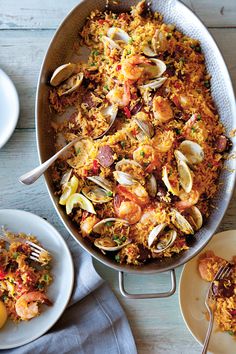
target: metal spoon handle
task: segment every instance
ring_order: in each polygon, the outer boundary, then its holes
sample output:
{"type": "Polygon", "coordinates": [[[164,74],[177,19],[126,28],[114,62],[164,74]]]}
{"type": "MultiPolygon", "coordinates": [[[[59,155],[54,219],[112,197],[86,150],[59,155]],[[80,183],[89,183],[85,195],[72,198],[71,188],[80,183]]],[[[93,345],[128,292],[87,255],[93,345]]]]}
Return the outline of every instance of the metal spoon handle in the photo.
{"type": "Polygon", "coordinates": [[[30,185],[34,183],[52,164],[60,155],[72,146],[79,140],[82,139],[78,137],[72,141],[60,150],[54,155],[42,164],[37,167],[34,169],[26,173],[20,177],[19,178],[19,182],[26,185],[30,185]]]}

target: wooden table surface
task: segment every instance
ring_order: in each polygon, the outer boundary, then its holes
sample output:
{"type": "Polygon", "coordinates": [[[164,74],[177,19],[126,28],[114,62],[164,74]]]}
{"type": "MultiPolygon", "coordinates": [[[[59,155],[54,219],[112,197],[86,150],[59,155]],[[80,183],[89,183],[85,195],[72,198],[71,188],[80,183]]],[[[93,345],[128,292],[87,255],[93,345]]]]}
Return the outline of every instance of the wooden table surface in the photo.
{"type": "MultiPolygon", "coordinates": [[[[16,129],[11,139],[0,151],[0,208],[14,208],[23,209],[37,214],[45,218],[57,228],[68,242],[73,246],[74,242],[65,230],[56,213],[48,196],[43,178],[31,187],[22,186],[17,181],[17,177],[36,166],[38,162],[36,147],[34,112],[36,86],[40,67],[44,55],[50,41],[59,23],[67,13],[79,1],[73,0],[60,1],[54,0],[0,0],[0,67],[9,74],[15,84],[19,94],[21,107],[20,118],[16,129]]],[[[201,347],[193,338],[186,328],[181,315],[178,302],[178,289],[172,297],[167,299],[135,300],[127,300],[120,295],[118,288],[117,273],[95,262],[95,266],[99,272],[109,283],[116,294],[127,314],[137,345],[140,354],[171,354],[180,353],[193,354],[201,352],[201,347]]],[[[222,52],[231,75],[235,88],[236,82],[236,0],[230,0],[185,0],[184,2],[198,15],[209,28],[222,52]]],[[[136,292],[144,290],[152,291],[168,289],[168,274],[149,276],[129,276],[129,288],[136,292]]],[[[235,193],[219,230],[236,229],[236,196],[235,193]]],[[[181,267],[177,271],[177,281],[179,278],[181,267]]]]}

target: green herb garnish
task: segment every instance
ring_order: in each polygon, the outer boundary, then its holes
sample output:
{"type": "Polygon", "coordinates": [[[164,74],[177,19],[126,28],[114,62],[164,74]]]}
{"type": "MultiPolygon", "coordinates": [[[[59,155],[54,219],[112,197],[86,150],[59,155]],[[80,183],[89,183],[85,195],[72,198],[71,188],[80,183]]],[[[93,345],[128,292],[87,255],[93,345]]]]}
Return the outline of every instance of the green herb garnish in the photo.
{"type": "Polygon", "coordinates": [[[47,274],[45,274],[43,278],[45,282],[48,282],[49,280],[49,275],[47,274]]]}
{"type": "Polygon", "coordinates": [[[197,117],[197,120],[200,121],[202,119],[200,113],[197,117]]]}
{"type": "Polygon", "coordinates": [[[124,236],[121,238],[122,242],[125,242],[126,241],[126,237],[124,236]]]}
{"type": "Polygon", "coordinates": [[[177,128],[175,128],[175,131],[177,135],[180,135],[181,134],[181,130],[177,128]]]}
{"type": "Polygon", "coordinates": [[[106,84],[104,87],[105,90],[109,91],[109,88],[106,84]]]}
{"type": "Polygon", "coordinates": [[[145,152],[142,150],[141,149],[140,154],[143,158],[145,156],[145,152]]]}
{"type": "Polygon", "coordinates": [[[233,336],[234,335],[236,334],[232,331],[227,331],[229,335],[233,336]]]}
{"type": "Polygon", "coordinates": [[[14,253],[13,254],[13,258],[16,259],[18,258],[19,254],[20,253],[16,252],[14,253]]]}
{"type": "Polygon", "coordinates": [[[114,194],[110,191],[107,191],[106,194],[108,197],[112,197],[113,195],[114,194]]]}
{"type": "Polygon", "coordinates": [[[124,149],[126,145],[125,141],[121,141],[120,144],[123,149],[124,149]]]}
{"type": "Polygon", "coordinates": [[[204,86],[207,88],[210,88],[210,80],[209,82],[208,80],[204,82],[204,86]]]}
{"type": "Polygon", "coordinates": [[[112,221],[108,221],[104,224],[109,227],[113,225],[113,222],[112,221]]]}
{"type": "Polygon", "coordinates": [[[118,253],[116,256],[115,254],[115,258],[116,262],[120,263],[120,257],[118,253]]]}
{"type": "Polygon", "coordinates": [[[134,41],[133,37],[132,39],[131,37],[128,42],[130,44],[132,44],[134,41]]]}

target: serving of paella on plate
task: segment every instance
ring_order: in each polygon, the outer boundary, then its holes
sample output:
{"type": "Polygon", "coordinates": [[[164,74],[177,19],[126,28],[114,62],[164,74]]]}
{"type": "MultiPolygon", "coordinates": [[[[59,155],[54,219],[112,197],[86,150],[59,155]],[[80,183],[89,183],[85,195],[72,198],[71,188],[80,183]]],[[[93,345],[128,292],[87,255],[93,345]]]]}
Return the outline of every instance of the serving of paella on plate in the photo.
{"type": "Polygon", "coordinates": [[[165,24],[160,13],[150,13],[142,1],[129,12],[119,13],[92,11],[80,33],[79,46],[75,44],[75,51],[87,50],[89,54],[87,60],[62,65],[56,69],[50,79],[51,88],[49,96],[49,103],[52,110],[68,118],[52,124],[56,135],[68,142],[80,135],[79,140],[71,150],[56,162],[52,172],[56,192],[59,196],[59,203],[66,208],[66,212],[77,225],[82,237],[89,239],[92,245],[122,264],[140,265],[153,259],[170,257],[189,248],[188,241],[201,227],[208,217],[213,206],[211,201],[220,185],[218,180],[226,154],[232,144],[226,136],[211,95],[210,76],[207,72],[199,41],[184,35],[173,25],[165,24]]]}

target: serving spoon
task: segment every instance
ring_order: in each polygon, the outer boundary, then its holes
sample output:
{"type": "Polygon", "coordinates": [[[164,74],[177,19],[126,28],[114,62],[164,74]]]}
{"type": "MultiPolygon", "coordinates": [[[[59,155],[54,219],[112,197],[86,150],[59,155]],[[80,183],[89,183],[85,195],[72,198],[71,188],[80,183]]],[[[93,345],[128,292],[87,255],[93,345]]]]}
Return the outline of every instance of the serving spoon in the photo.
{"type": "MultiPolygon", "coordinates": [[[[19,182],[25,185],[30,185],[37,181],[38,179],[60,156],[77,142],[85,138],[84,136],[78,136],[56,153],[50,158],[43,163],[39,165],[39,166],[28,172],[19,177],[19,182]]],[[[111,118],[109,126],[103,133],[92,139],[96,140],[104,136],[110,129],[114,123],[117,115],[113,115],[111,118]]]]}

